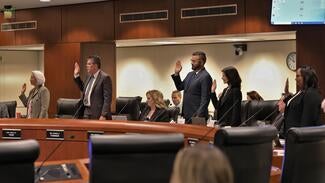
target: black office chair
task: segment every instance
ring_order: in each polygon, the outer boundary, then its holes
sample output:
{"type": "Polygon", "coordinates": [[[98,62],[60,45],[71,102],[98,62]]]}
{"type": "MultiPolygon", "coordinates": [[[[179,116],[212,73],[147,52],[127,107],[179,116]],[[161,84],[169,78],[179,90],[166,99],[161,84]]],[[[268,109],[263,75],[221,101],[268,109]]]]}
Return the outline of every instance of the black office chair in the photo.
{"type": "Polygon", "coordinates": [[[277,105],[278,101],[279,100],[268,100],[266,101],[250,101],[244,106],[247,108],[246,111],[247,112],[246,119],[242,120],[243,121],[247,120],[246,121],[246,125],[251,126],[258,126],[257,121],[273,121],[275,118],[279,113],[277,105]]]}
{"type": "Polygon", "coordinates": [[[2,101],[4,102],[0,102],[0,104],[2,104],[6,105],[8,110],[9,116],[9,118],[15,118],[16,114],[17,101],[16,103],[16,101],[2,101]]]}
{"type": "Polygon", "coordinates": [[[78,118],[79,116],[79,115],[75,113],[80,112],[81,112],[80,107],[81,103],[80,99],[75,99],[63,98],[59,98],[57,101],[57,113],[55,116],[55,117],[60,118],[70,119],[73,118],[78,118]],[[78,110],[80,111],[77,111],[78,110]]]}
{"type": "Polygon", "coordinates": [[[311,127],[293,128],[289,129],[285,145],[285,153],[281,182],[284,183],[324,183],[325,181],[325,126],[319,126],[317,127],[311,127]]]}
{"type": "Polygon", "coordinates": [[[116,100],[116,115],[126,115],[128,120],[139,120],[140,112],[140,105],[142,98],[143,97],[137,96],[135,97],[118,97],[116,100]]]}
{"type": "Polygon", "coordinates": [[[0,178],[1,182],[10,183],[34,183],[34,161],[38,158],[39,152],[39,143],[35,140],[23,140],[19,141],[1,142],[0,145],[0,178]]]}
{"type": "Polygon", "coordinates": [[[233,169],[234,175],[234,183],[268,183],[270,178],[271,165],[272,159],[272,140],[277,136],[277,131],[275,127],[267,126],[269,127],[246,127],[226,128],[222,128],[218,130],[215,136],[214,144],[222,150],[228,157],[233,169]]]}
{"type": "Polygon", "coordinates": [[[91,161],[90,168],[91,166],[90,181],[92,183],[142,183],[165,183],[169,182],[175,157],[177,153],[184,145],[184,138],[183,134],[132,134],[128,135],[103,135],[91,136],[91,161]]]}

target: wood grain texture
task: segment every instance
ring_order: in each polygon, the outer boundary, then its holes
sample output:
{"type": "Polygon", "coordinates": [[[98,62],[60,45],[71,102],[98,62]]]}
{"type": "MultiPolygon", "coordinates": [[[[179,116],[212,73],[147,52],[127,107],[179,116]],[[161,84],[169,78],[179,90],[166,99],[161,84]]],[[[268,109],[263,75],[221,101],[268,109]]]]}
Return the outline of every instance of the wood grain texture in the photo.
{"type": "Polygon", "coordinates": [[[37,30],[29,30],[15,31],[15,44],[19,45],[28,44],[41,44],[46,43],[61,42],[61,9],[58,7],[52,7],[48,8],[42,8],[23,10],[18,10],[16,13],[16,22],[25,21],[37,20],[37,30]]]}
{"type": "Polygon", "coordinates": [[[115,2],[115,39],[119,40],[120,39],[148,38],[169,37],[174,37],[174,0],[166,0],[162,1],[158,0],[136,0],[138,1],[130,0],[120,0],[115,2]],[[142,12],[151,11],[155,11],[157,10],[168,10],[168,20],[147,21],[128,23],[120,23],[120,13],[142,12]]]}
{"type": "Polygon", "coordinates": [[[64,6],[62,8],[62,42],[80,42],[95,41],[114,40],[114,1],[104,1],[106,2],[94,3],[90,3],[78,5],[64,6]]]}
{"type": "Polygon", "coordinates": [[[204,35],[215,35],[228,34],[245,33],[245,0],[184,0],[175,0],[175,24],[176,36],[181,36],[204,35]],[[237,4],[237,15],[223,16],[206,17],[186,19],[181,19],[181,9],[184,8],[203,7],[210,6],[227,5],[229,4],[237,4]]]}
{"type": "Polygon", "coordinates": [[[77,60],[80,64],[80,43],[67,43],[65,44],[45,44],[44,57],[44,69],[46,80],[45,86],[49,89],[50,93],[50,101],[49,116],[52,117],[56,113],[57,99],[60,98],[80,98],[81,95],[77,86],[74,82],[73,77],[74,64],[77,60]]]}
{"type": "MultiPolygon", "coordinates": [[[[14,32],[10,31],[11,32],[4,32],[0,31],[0,46],[7,45],[14,45],[15,43],[15,36],[14,32]]],[[[8,20],[4,19],[2,12],[1,14],[0,12],[0,24],[5,23],[7,23],[11,21],[12,20],[8,20]]]]}

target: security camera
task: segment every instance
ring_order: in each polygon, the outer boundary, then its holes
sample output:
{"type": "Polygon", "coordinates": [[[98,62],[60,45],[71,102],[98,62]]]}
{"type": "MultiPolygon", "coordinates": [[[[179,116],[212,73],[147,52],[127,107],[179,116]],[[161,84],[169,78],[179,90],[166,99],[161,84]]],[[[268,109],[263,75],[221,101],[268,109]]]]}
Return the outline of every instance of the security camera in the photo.
{"type": "Polygon", "coordinates": [[[247,51],[247,44],[235,44],[233,45],[235,48],[235,54],[236,56],[240,56],[243,55],[244,52],[247,51]]]}

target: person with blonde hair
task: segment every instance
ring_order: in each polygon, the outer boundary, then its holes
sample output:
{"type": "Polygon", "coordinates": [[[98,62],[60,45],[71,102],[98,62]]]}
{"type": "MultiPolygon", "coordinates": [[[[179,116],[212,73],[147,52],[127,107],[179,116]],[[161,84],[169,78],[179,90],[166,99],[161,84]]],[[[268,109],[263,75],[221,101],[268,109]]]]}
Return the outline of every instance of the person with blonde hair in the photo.
{"type": "Polygon", "coordinates": [[[264,100],[258,92],[254,90],[247,92],[247,100],[250,101],[254,100],[259,101],[264,101],[264,100]]]}
{"type": "Polygon", "coordinates": [[[30,78],[30,82],[34,87],[29,93],[28,97],[27,98],[25,94],[26,88],[26,83],[24,83],[21,90],[21,94],[19,97],[25,107],[27,107],[27,118],[48,118],[48,111],[50,100],[50,93],[48,89],[44,86],[45,81],[45,77],[43,73],[40,71],[32,71],[31,77],[30,78]]]}
{"type": "Polygon", "coordinates": [[[140,116],[140,120],[145,121],[167,122],[169,122],[169,116],[166,105],[163,98],[163,94],[160,91],[156,90],[150,90],[146,92],[147,102],[147,106],[141,114],[140,116]]]}
{"type": "Polygon", "coordinates": [[[199,144],[193,147],[188,147],[183,149],[179,151],[174,162],[173,172],[170,183],[233,183],[233,175],[231,167],[229,162],[225,155],[217,148],[213,146],[199,144]]]}

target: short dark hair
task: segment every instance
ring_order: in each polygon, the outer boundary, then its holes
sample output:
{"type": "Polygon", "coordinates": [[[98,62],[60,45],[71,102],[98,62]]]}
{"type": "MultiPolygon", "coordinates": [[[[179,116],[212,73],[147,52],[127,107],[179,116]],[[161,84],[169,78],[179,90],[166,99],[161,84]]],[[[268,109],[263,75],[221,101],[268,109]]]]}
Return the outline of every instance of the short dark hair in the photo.
{"type": "Polygon", "coordinates": [[[87,59],[87,60],[90,59],[93,61],[93,64],[96,64],[99,70],[101,67],[101,58],[97,55],[91,55],[93,56],[89,56],[87,59]]]}
{"type": "Polygon", "coordinates": [[[242,81],[236,68],[232,66],[229,66],[222,69],[222,71],[228,79],[228,84],[230,84],[232,88],[233,87],[241,88],[241,83],[242,81]]]}
{"type": "Polygon", "coordinates": [[[311,66],[305,66],[307,65],[299,67],[301,74],[303,78],[303,90],[305,90],[309,88],[318,88],[318,78],[316,72],[311,66]]]}
{"type": "Polygon", "coordinates": [[[203,62],[204,65],[206,61],[206,54],[202,51],[197,51],[193,53],[192,52],[192,56],[199,56],[199,57],[203,62]]]}

